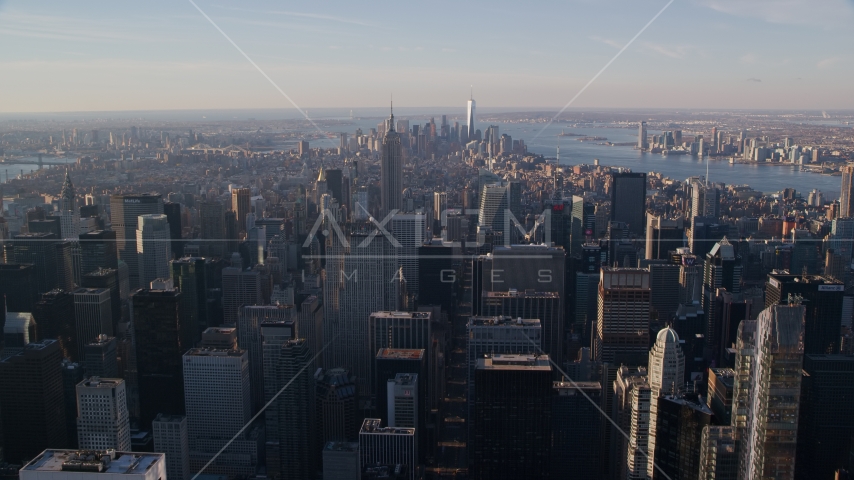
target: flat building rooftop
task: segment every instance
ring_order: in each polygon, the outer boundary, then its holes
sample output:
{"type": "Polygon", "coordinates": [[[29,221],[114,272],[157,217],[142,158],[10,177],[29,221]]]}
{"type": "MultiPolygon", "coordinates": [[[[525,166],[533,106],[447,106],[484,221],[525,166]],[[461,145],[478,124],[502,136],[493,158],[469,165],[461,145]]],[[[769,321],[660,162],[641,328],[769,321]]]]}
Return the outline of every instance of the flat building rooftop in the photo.
{"type": "Polygon", "coordinates": [[[359,434],[395,435],[414,435],[416,429],[412,428],[388,427],[381,427],[381,419],[366,418],[363,423],[359,434]]]}
{"type": "Polygon", "coordinates": [[[487,355],[483,358],[477,360],[477,370],[524,370],[551,371],[551,368],[548,355],[527,355],[505,354],[497,354],[493,355],[487,355]]]}
{"type": "Polygon", "coordinates": [[[105,451],[67,450],[47,449],[22,468],[20,472],[77,472],[142,475],[158,462],[165,462],[165,453],[140,453],[105,451]]]}
{"type": "Polygon", "coordinates": [[[493,317],[485,316],[476,316],[469,319],[469,326],[473,326],[477,327],[500,326],[535,327],[541,326],[541,321],[538,319],[531,319],[515,318],[507,316],[497,316],[493,317]]]}
{"type": "Polygon", "coordinates": [[[397,359],[418,360],[423,358],[425,353],[423,349],[399,349],[383,348],[378,351],[376,358],[379,359],[397,359]]]}

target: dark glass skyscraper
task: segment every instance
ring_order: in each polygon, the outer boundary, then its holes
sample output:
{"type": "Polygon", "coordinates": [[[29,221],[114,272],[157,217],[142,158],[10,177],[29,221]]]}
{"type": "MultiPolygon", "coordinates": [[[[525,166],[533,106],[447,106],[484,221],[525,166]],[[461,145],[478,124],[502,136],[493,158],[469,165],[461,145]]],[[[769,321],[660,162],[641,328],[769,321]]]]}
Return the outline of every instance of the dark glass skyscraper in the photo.
{"type": "Polygon", "coordinates": [[[777,304],[787,304],[790,295],[802,297],[802,304],[805,308],[804,355],[834,354],[840,352],[841,325],[843,306],[844,286],[842,282],[820,276],[805,275],[789,275],[772,273],[768,275],[766,286],[766,307],[777,304]]]}
{"type": "Polygon", "coordinates": [[[475,425],[474,438],[470,439],[469,460],[471,477],[480,480],[513,480],[550,478],[552,444],[551,404],[552,386],[552,374],[548,356],[520,355],[495,355],[479,359],[475,374],[475,425]]]}
{"type": "Polygon", "coordinates": [[[82,358],[83,352],[78,352],[77,334],[73,294],[60,290],[53,290],[42,295],[40,300],[36,304],[32,311],[38,330],[38,338],[47,338],[57,340],[62,357],[75,361],[82,358]]]}
{"type": "Polygon", "coordinates": [[[55,234],[45,233],[15,234],[13,244],[13,257],[9,263],[26,264],[33,264],[33,279],[36,290],[39,294],[47,292],[56,288],[58,282],[57,245],[61,242],[55,234]]]}
{"type": "Polygon", "coordinates": [[[28,233],[35,234],[46,233],[55,235],[56,238],[61,238],[61,226],[59,217],[49,217],[45,219],[34,219],[27,222],[28,233]]]}
{"type": "Polygon", "coordinates": [[[419,279],[418,304],[423,305],[441,305],[443,311],[451,313],[455,305],[455,289],[459,284],[457,277],[457,271],[454,266],[453,248],[449,246],[444,246],[438,241],[418,247],[418,271],[419,279]]]}
{"type": "Polygon", "coordinates": [[[581,253],[582,246],[595,236],[595,206],[591,203],[585,202],[583,197],[579,196],[572,196],[571,229],[571,240],[567,255],[576,256],[581,253]]]}
{"type": "Polygon", "coordinates": [[[698,478],[701,455],[701,445],[703,428],[711,424],[713,413],[695,394],[678,396],[664,396],[657,401],[657,412],[650,412],[651,415],[657,415],[657,427],[655,451],[655,461],[658,468],[655,469],[656,479],[661,471],[670,478],[678,479],[698,478]]]}
{"type": "Polygon", "coordinates": [[[601,443],[596,441],[599,437],[604,426],[605,419],[596,407],[601,400],[602,388],[600,382],[553,382],[554,394],[551,399],[554,442],[552,448],[552,478],[562,478],[561,472],[565,472],[574,479],[583,480],[598,480],[602,478],[599,470],[601,458],[601,443]]]}
{"type": "Polygon", "coordinates": [[[5,263],[0,265],[0,294],[4,295],[6,299],[6,310],[13,312],[32,312],[34,305],[39,298],[34,281],[34,267],[30,264],[17,264],[12,261],[14,259],[7,258],[5,263]]]}
{"type": "Polygon", "coordinates": [[[83,381],[84,377],[84,367],[79,363],[77,363],[64,359],[61,362],[63,397],[65,405],[66,419],[67,445],[74,448],[78,447],[77,408],[77,400],[76,385],[83,381]]]}
{"type": "Polygon", "coordinates": [[[110,230],[99,230],[80,234],[79,239],[81,251],[81,274],[84,275],[99,268],[118,269],[117,238],[116,231],[110,230]]]}
{"type": "Polygon", "coordinates": [[[196,342],[201,337],[201,333],[207,328],[213,326],[208,322],[207,301],[207,278],[206,273],[207,259],[199,257],[185,257],[171,262],[171,271],[174,285],[182,294],[181,300],[182,318],[196,342]]]}
{"type": "Polygon", "coordinates": [[[164,202],[164,213],[167,217],[167,221],[171,240],[171,249],[172,253],[176,258],[180,258],[183,256],[182,227],[182,223],[181,212],[182,208],[180,203],[168,202],[164,202]]]}
{"type": "Polygon", "coordinates": [[[61,364],[62,358],[58,343],[54,340],[45,340],[40,343],[31,343],[24,347],[23,351],[0,361],[0,413],[2,420],[2,432],[4,436],[5,458],[9,462],[19,464],[32,458],[48,447],[65,447],[68,441],[66,427],[66,412],[63,394],[63,386],[61,364]]]}
{"type": "Polygon", "coordinates": [[[341,169],[326,169],[325,172],[327,184],[327,188],[330,194],[338,201],[339,205],[347,205],[346,199],[343,194],[343,177],[341,169]]]}
{"type": "Polygon", "coordinates": [[[312,376],[300,370],[307,367],[311,361],[310,351],[304,339],[293,339],[283,345],[278,369],[279,385],[284,386],[290,382],[290,386],[284,392],[278,403],[279,419],[280,463],[282,479],[297,479],[310,478],[314,472],[318,461],[319,450],[316,446],[316,428],[314,424],[313,381],[312,376]]]}
{"type": "Polygon", "coordinates": [[[180,293],[176,290],[152,290],[144,289],[137,292],[132,296],[140,402],[141,411],[140,418],[141,426],[147,429],[152,421],[158,413],[171,414],[184,414],[184,389],[182,371],[182,355],[189,346],[182,341],[179,329],[180,325],[180,293]]]}
{"type": "Polygon", "coordinates": [[[118,372],[117,345],[116,338],[105,335],[100,335],[84,346],[83,361],[87,376],[95,376],[105,378],[118,378],[118,372]]]}
{"type": "Polygon", "coordinates": [[[799,480],[808,480],[822,478],[833,478],[834,470],[849,467],[849,455],[854,427],[854,411],[851,407],[854,402],[854,355],[805,355],[803,367],[805,373],[802,380],[800,417],[798,427],[797,458],[795,465],[795,477],[799,480]]]}
{"type": "Polygon", "coordinates": [[[650,214],[647,216],[646,247],[646,259],[652,259],[669,260],[669,252],[684,246],[684,222],[680,219],[667,219],[662,216],[657,216],[650,214]]]}
{"type": "Polygon", "coordinates": [[[225,220],[225,211],[222,203],[215,202],[201,202],[199,205],[199,221],[201,230],[200,237],[203,241],[200,249],[203,255],[215,256],[222,257],[226,251],[226,246],[225,237],[226,233],[225,220]]]}
{"type": "Polygon", "coordinates": [[[319,436],[318,440],[322,446],[331,441],[357,441],[359,426],[358,422],[361,417],[357,418],[357,388],[355,379],[345,368],[334,368],[325,370],[318,369],[314,376],[316,406],[315,404],[316,422],[319,436]]]}
{"type": "Polygon", "coordinates": [[[621,172],[612,174],[610,187],[611,201],[611,220],[626,223],[631,233],[639,238],[643,238],[646,212],[646,192],[647,184],[646,173],[621,172]]]}

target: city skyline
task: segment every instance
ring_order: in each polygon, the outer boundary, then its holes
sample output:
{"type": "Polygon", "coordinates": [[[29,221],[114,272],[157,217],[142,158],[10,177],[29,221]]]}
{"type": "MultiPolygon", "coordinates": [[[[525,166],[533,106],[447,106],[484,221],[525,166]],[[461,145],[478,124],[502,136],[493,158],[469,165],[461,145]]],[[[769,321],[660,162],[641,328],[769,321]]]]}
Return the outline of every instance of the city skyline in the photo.
{"type": "Polygon", "coordinates": [[[850,480],[854,469],[854,124],[850,53],[853,0],[575,0],[531,6],[510,1],[356,4],[340,0],[283,6],[267,0],[227,6],[210,0],[67,4],[0,2],[0,62],[0,159],[0,480],[195,480],[200,476],[238,479],[583,480],[850,480]]]}
{"type": "MultiPolygon", "coordinates": [[[[513,4],[455,6],[454,15],[443,9],[419,11],[419,21],[411,21],[408,8],[380,8],[367,13],[343,2],[321,10],[284,10],[264,1],[240,8],[201,2],[197,5],[303,109],[340,107],[357,108],[381,106],[393,91],[400,105],[441,106],[458,97],[462,100],[473,84],[480,105],[559,109],[595,75],[666,2],[662,1],[592,3],[580,1],[505,14],[513,4]],[[518,70],[479,53],[486,44],[494,51],[525,59],[518,70]],[[443,37],[430,26],[441,24],[456,35],[443,37]],[[459,80],[437,83],[432,79],[443,76],[459,80]]],[[[0,36],[22,46],[0,53],[0,63],[9,74],[2,82],[17,95],[3,102],[1,112],[123,111],[127,110],[233,108],[293,108],[190,3],[130,5],[103,4],[84,10],[61,5],[25,5],[0,2],[0,36]]],[[[744,6],[732,0],[699,0],[673,3],[572,105],[579,108],[854,108],[843,80],[852,70],[848,49],[852,34],[844,28],[854,17],[854,4],[846,0],[829,0],[818,5],[802,0],[788,0],[785,5],[763,0],[744,6]]]]}

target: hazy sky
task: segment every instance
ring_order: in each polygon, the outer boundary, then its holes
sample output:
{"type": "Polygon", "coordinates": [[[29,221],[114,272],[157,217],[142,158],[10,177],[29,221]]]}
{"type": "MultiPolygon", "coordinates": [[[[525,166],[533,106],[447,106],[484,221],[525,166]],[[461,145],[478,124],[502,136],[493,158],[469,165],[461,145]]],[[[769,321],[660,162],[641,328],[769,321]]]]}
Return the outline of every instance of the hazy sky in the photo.
{"type": "MultiPolygon", "coordinates": [[[[325,0],[311,2],[196,0],[199,6],[302,108],[384,106],[393,91],[396,105],[409,106],[447,106],[464,104],[472,83],[479,106],[561,108],[666,4],[668,0],[454,1],[408,2],[364,2],[325,0]]],[[[187,0],[83,1],[0,0],[0,112],[31,112],[160,109],[283,108],[291,105],[187,0]]],[[[676,0],[575,103],[574,107],[612,107],[828,109],[854,108],[854,0],[676,0]]]]}

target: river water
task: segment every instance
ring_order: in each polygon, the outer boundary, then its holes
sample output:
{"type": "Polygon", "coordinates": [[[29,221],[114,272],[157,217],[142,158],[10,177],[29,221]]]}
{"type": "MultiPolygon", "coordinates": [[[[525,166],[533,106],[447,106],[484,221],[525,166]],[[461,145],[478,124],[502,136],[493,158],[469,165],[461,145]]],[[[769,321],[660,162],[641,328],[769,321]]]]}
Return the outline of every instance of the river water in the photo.
{"type": "MultiPolygon", "coordinates": [[[[22,160],[28,163],[16,163],[14,160],[6,160],[10,163],[0,163],[0,183],[5,183],[9,180],[19,177],[22,172],[26,174],[39,169],[38,163],[29,163],[38,161],[38,156],[33,157],[25,157],[15,160],[22,160]]],[[[76,158],[71,158],[47,156],[43,156],[43,161],[53,163],[63,163],[72,164],[76,162],[76,158]]],[[[58,168],[52,165],[44,165],[44,168],[58,168]]]]}
{"type": "MultiPolygon", "coordinates": [[[[499,124],[499,133],[506,133],[516,139],[522,138],[528,146],[528,151],[555,158],[557,146],[560,141],[560,164],[592,164],[598,157],[600,165],[630,168],[636,172],[659,172],[668,177],[678,180],[684,180],[692,176],[705,175],[708,162],[709,181],[730,184],[746,184],[759,191],[766,193],[778,192],[791,186],[805,197],[813,188],[822,191],[827,199],[834,199],[838,197],[841,185],[841,177],[800,171],[799,166],[779,165],[729,164],[727,160],[706,160],[688,155],[670,155],[665,157],[660,154],[643,153],[630,146],[612,146],[598,145],[599,141],[578,142],[577,137],[558,137],[563,132],[591,136],[605,137],[612,143],[637,142],[637,128],[618,128],[611,126],[598,126],[572,127],[567,125],[551,124],[537,139],[532,140],[542,129],[544,124],[499,124]]],[[[660,132],[649,130],[649,136],[660,132]]]]}

